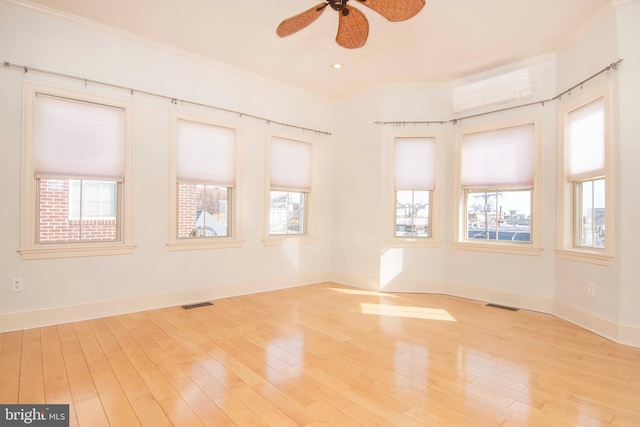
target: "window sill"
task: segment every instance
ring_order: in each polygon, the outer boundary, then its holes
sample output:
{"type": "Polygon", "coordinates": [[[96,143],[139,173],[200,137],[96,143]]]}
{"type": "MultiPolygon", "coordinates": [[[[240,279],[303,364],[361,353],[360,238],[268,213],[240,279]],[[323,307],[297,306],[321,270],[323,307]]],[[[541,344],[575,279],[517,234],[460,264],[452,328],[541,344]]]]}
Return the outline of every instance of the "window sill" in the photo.
{"type": "Polygon", "coordinates": [[[265,246],[276,246],[290,244],[309,244],[317,242],[317,237],[306,235],[271,235],[263,239],[265,246]]]}
{"type": "Polygon", "coordinates": [[[462,242],[454,242],[452,246],[456,249],[477,251],[484,252],[501,253],[518,255],[539,256],[543,249],[540,247],[536,247],[529,244],[515,244],[494,242],[490,243],[462,242]]]}
{"type": "Polygon", "coordinates": [[[87,244],[87,246],[77,246],[77,245],[65,247],[58,246],[46,247],[38,247],[26,249],[19,249],[18,251],[21,255],[23,260],[66,258],[121,255],[131,255],[136,247],[135,245],[91,245],[87,244]]]}
{"type": "Polygon", "coordinates": [[[429,238],[391,238],[386,240],[389,247],[395,247],[406,248],[410,247],[421,248],[438,248],[442,246],[442,241],[429,238]]]}
{"type": "Polygon", "coordinates": [[[242,247],[244,240],[228,238],[230,239],[217,238],[217,239],[196,240],[176,241],[167,243],[167,246],[170,252],[179,251],[202,250],[212,249],[231,248],[242,247]]]}
{"type": "Polygon", "coordinates": [[[613,262],[614,257],[610,255],[607,255],[602,252],[598,252],[574,249],[557,249],[556,252],[558,254],[559,258],[572,261],[588,263],[605,266],[611,266],[613,262]]]}

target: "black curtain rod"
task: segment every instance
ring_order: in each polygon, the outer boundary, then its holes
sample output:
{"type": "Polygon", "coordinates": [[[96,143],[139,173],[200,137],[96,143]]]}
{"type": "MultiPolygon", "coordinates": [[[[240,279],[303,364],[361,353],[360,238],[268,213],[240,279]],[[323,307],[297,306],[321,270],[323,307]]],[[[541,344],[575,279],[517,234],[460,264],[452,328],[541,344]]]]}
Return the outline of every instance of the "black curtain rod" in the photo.
{"type": "Polygon", "coordinates": [[[194,106],[207,108],[237,115],[241,118],[245,117],[262,121],[269,125],[274,124],[289,128],[300,130],[304,132],[310,132],[319,135],[332,135],[331,133],[324,131],[281,122],[255,115],[212,105],[177,98],[161,94],[119,85],[102,81],[90,79],[63,73],[15,64],[5,61],[4,68],[18,69],[25,73],[32,72],[83,82],[86,86],[88,83],[130,92],[131,96],[135,93],[170,101],[174,105],[178,104],[183,105],[185,104],[194,106]]]}
{"type": "Polygon", "coordinates": [[[440,125],[451,124],[456,125],[459,121],[482,116],[506,111],[516,109],[523,108],[539,104],[544,105],[546,103],[561,99],[564,95],[569,94],[577,88],[582,89],[582,86],[586,83],[600,75],[611,70],[617,70],[618,66],[624,59],[619,59],[604,68],[559,94],[551,98],[514,106],[511,106],[495,110],[475,114],[447,120],[419,121],[376,121],[375,124],[380,125],[391,125],[398,126],[423,124],[430,125],[440,125]]]}

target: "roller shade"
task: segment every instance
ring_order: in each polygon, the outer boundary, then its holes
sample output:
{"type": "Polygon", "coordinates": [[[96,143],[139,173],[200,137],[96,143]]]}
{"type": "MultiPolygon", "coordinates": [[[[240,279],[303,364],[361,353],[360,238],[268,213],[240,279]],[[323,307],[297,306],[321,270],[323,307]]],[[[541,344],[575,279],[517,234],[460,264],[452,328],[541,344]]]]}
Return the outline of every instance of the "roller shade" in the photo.
{"type": "Polygon", "coordinates": [[[434,172],[435,160],[435,139],[431,138],[396,138],[395,143],[395,191],[412,190],[433,190],[435,176],[434,172]]]}
{"type": "Polygon", "coordinates": [[[590,176],[604,175],[605,163],[605,133],[604,100],[598,100],[569,114],[568,119],[569,143],[569,174],[571,179],[576,180],[590,176]]]}
{"type": "Polygon", "coordinates": [[[235,183],[235,129],[222,127],[185,120],[178,120],[176,132],[177,143],[176,174],[178,181],[205,184],[213,184],[228,187],[233,187],[235,183]]]}
{"type": "Polygon", "coordinates": [[[534,168],[534,151],[535,141],[534,124],[464,135],[462,142],[462,184],[466,187],[526,186],[533,186],[534,168]]]}
{"type": "Polygon", "coordinates": [[[271,189],[274,190],[308,192],[311,192],[312,149],[312,145],[309,143],[275,137],[271,140],[271,189]]]}
{"type": "Polygon", "coordinates": [[[123,109],[104,105],[39,94],[35,97],[33,137],[34,145],[35,173],[37,177],[89,177],[99,179],[122,180],[125,130],[125,113],[123,109]]]}

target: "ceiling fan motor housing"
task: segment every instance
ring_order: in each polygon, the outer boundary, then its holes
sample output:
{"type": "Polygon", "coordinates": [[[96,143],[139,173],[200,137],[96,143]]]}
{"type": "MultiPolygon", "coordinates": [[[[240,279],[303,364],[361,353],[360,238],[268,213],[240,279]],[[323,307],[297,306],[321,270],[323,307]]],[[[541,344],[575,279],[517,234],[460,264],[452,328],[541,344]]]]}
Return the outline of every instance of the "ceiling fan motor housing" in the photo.
{"type": "Polygon", "coordinates": [[[331,8],[342,13],[345,16],[349,14],[349,10],[346,7],[346,5],[349,0],[327,0],[331,8]]]}

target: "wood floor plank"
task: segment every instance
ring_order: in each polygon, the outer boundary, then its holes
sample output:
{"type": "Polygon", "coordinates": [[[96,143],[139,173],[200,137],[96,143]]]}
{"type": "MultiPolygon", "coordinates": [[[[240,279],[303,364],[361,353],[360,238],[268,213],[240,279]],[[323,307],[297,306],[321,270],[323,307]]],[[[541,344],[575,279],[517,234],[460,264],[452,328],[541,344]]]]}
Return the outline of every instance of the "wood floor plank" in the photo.
{"type": "Polygon", "coordinates": [[[176,307],[0,334],[0,403],[69,403],[71,426],[222,426],[229,425],[326,426],[387,425],[410,426],[636,426],[640,424],[640,349],[614,343],[555,317],[525,310],[513,312],[487,307],[483,302],[441,295],[393,294],[364,290],[330,282],[218,300],[213,305],[187,310],[176,307]]]}
{"type": "Polygon", "coordinates": [[[48,326],[40,329],[41,333],[40,335],[41,343],[42,355],[57,354],[61,354],[60,338],[58,332],[58,328],[55,326],[48,326]]]}
{"type": "Polygon", "coordinates": [[[179,397],[174,397],[159,401],[160,406],[171,421],[174,426],[197,427],[205,426],[202,422],[185,401],[179,397]]]}
{"type": "Polygon", "coordinates": [[[67,403],[71,402],[71,391],[62,353],[61,351],[57,353],[50,353],[43,355],[43,374],[46,402],[49,403],[67,403]]]}
{"type": "Polygon", "coordinates": [[[6,402],[12,404],[18,403],[20,384],[22,348],[23,331],[16,331],[3,334],[3,343],[0,352],[0,394],[1,402],[6,402]]]}
{"type": "Polygon", "coordinates": [[[97,392],[93,383],[92,377],[81,349],[80,344],[76,341],[67,341],[61,343],[62,351],[69,384],[74,402],[86,400],[97,396],[97,392]]]}
{"type": "Polygon", "coordinates": [[[74,401],[75,405],[78,425],[82,426],[103,427],[110,427],[109,421],[103,409],[100,398],[96,395],[85,399],[74,401]]]}
{"type": "Polygon", "coordinates": [[[40,336],[40,329],[25,330],[23,335],[20,365],[20,379],[18,403],[33,403],[40,404],[45,403],[44,378],[42,359],[42,352],[40,336]]]}

